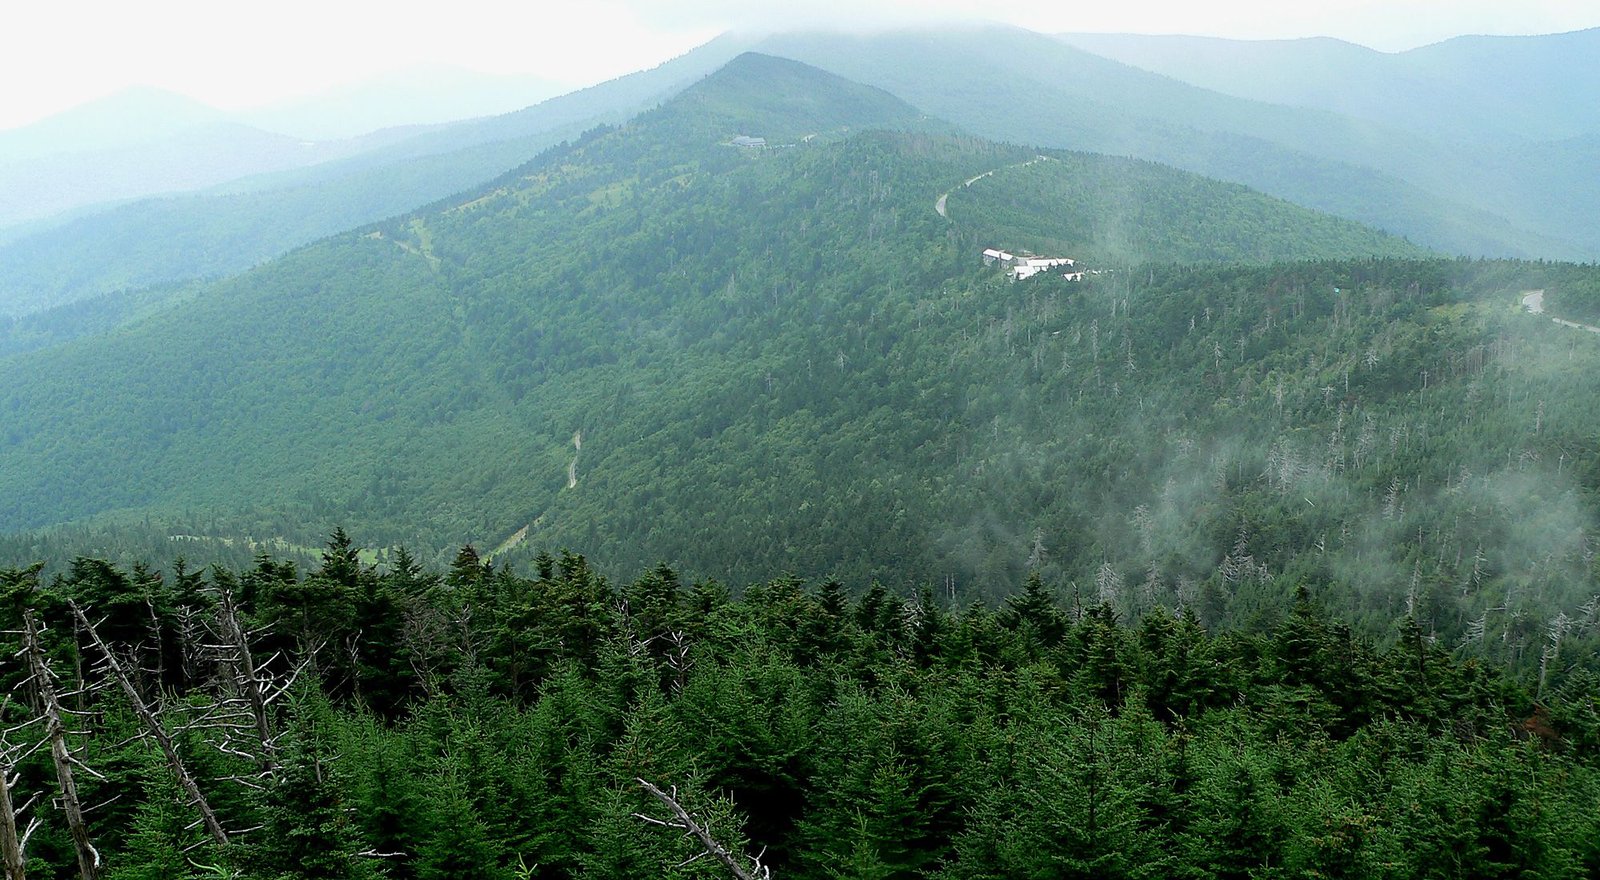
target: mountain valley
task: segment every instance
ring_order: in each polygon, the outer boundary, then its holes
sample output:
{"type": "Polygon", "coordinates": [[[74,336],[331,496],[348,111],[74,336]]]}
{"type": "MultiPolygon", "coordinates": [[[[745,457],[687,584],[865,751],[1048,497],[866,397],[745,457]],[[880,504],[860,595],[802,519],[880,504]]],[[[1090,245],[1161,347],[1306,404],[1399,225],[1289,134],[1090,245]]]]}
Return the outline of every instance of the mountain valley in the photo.
{"type": "Polygon", "coordinates": [[[1216,181],[1140,161],[1006,146],[973,138],[886,93],[772,56],[746,54],[670,102],[617,129],[597,129],[473,192],[316,244],[225,282],[202,286],[114,332],[3,360],[4,528],[93,536],[158,521],[137,552],[194,555],[206,545],[161,544],[167,534],[224,538],[251,534],[309,548],[335,522],[379,546],[408,546],[440,561],[468,542],[514,562],[547,547],[584,547],[621,574],[667,559],[686,572],[742,579],[788,569],[904,588],[944,581],[968,596],[1003,596],[1032,568],[1137,608],[1210,594],[1208,620],[1243,620],[1287,579],[1314,572],[1380,626],[1432,584],[1457,583],[1481,555],[1495,564],[1494,588],[1432,596],[1434,623],[1458,638],[1506,592],[1545,616],[1586,601],[1588,525],[1585,381],[1540,379],[1554,349],[1576,363],[1593,355],[1516,313],[1518,290],[1549,287],[1553,305],[1593,280],[1582,267],[1444,260],[1402,240],[1216,181]],[[1106,274],[1009,282],[978,259],[991,244],[1073,258],[1106,274]],[[1489,503],[1504,486],[1549,479],[1549,502],[1489,503]],[[1221,574],[1244,552],[1272,573],[1247,588],[1221,574]],[[1564,524],[1538,541],[1518,530],[1541,510],[1564,524]],[[768,147],[730,145],[743,134],[761,134],[768,147]]]}

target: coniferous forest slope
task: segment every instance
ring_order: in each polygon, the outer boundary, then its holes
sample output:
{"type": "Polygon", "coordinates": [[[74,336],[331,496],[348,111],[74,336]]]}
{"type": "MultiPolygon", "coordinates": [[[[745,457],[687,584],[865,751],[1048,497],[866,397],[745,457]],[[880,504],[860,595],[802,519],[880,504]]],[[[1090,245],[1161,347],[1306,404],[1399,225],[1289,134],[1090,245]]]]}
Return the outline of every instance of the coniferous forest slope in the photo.
{"type": "MultiPolygon", "coordinates": [[[[421,533],[440,546],[517,530],[564,492],[572,436],[588,429],[584,492],[605,472],[589,462],[665,427],[695,424],[714,406],[731,418],[749,407],[721,408],[721,397],[747,384],[817,388],[829,362],[839,406],[856,406],[850,360],[872,368],[864,336],[882,316],[897,336],[953,344],[986,312],[1022,292],[978,268],[979,233],[959,218],[984,212],[1048,235],[1087,262],[1109,267],[1150,260],[1254,259],[1418,253],[1405,243],[1236,188],[1125,160],[1066,155],[1024,166],[1036,153],[943,134],[945,126],[880,92],[840,81],[793,63],[751,56],[662,110],[550,154],[475,195],[309,247],[113,334],[6,361],[5,513],[7,528],[31,527],[113,511],[239,513],[241,497],[263,507],[361,514],[361,526],[392,527],[395,541],[421,533]],[[1003,200],[1014,176],[1038,192],[1075,192],[1042,217],[1003,200]],[[762,151],[726,146],[730,136],[748,129],[793,146],[762,151]],[[859,129],[887,125],[933,132],[876,135],[859,129]],[[934,212],[936,199],[950,189],[950,220],[934,212]],[[905,321],[935,322],[931,332],[911,335],[905,321]],[[463,480],[454,462],[490,469],[463,480]],[[611,425],[604,412],[651,422],[611,425]],[[996,168],[998,173],[964,189],[961,181],[996,168]],[[754,93],[796,97],[751,104],[754,93]]],[[[796,398],[779,415],[822,414],[835,406],[796,398]]],[[[703,422],[690,429],[711,439],[722,432],[703,422]]]]}
{"type": "MultiPolygon", "coordinates": [[[[0,351],[51,344],[64,334],[41,334],[36,325],[76,326],[62,315],[36,316],[40,311],[121,292],[147,300],[159,292],[141,288],[237,272],[306,242],[465,190],[598,123],[612,124],[677,93],[746,48],[797,59],[883,89],[974,134],[996,139],[1145,158],[1247,185],[1300,204],[1381,227],[1446,253],[1590,260],[1600,253],[1589,219],[1600,205],[1594,124],[1585,96],[1594,77],[1590,33],[1507,39],[1462,39],[1392,57],[1333,41],[1262,42],[1073,37],[1101,58],[1051,37],[1008,27],[899,29],[867,36],[834,33],[726,34],[668,63],[505,115],[366,139],[349,158],[223,184],[206,193],[90,207],[0,234],[0,351]]],[[[76,307],[99,327],[125,313],[120,297],[76,307]]]]}
{"type": "Polygon", "coordinates": [[[249,559],[247,537],[305,548],[339,522],[376,547],[405,545],[438,562],[469,541],[509,563],[554,546],[593,551],[614,574],[661,561],[740,582],[783,570],[907,588],[944,582],[966,597],[1009,594],[1030,568],[1128,614],[1180,600],[1210,624],[1270,619],[1293,584],[1314,580],[1365,630],[1382,633],[1407,608],[1448,639],[1475,641],[1514,666],[1537,663],[1548,620],[1591,618],[1595,470],[1593,338],[1518,312],[1517,290],[1548,286],[1554,311],[1595,279],[1582,267],[1427,260],[1410,244],[1230,185],[1131,160],[1029,150],[962,137],[891,96],[788,61],[749,55],[656,112],[551,152],[477,193],[309,247],[106,335],[0,361],[0,519],[8,532],[78,523],[7,540],[5,555],[19,563],[80,552],[249,559]],[[1100,275],[1011,282],[977,255],[991,245],[1075,256],[1100,275]],[[742,132],[768,137],[768,150],[728,146],[742,132]]]}
{"type": "MultiPolygon", "coordinates": [[[[1597,162],[1586,110],[1564,111],[1565,130],[1589,133],[1559,138],[1495,137],[1489,122],[1477,136],[1455,137],[1455,127],[1425,128],[1347,114],[1344,107],[1242,98],[1209,88],[1211,79],[1180,81],[1084,51],[1055,38],[1007,26],[915,28],[850,36],[825,32],[780,34],[758,43],[758,50],[799,60],[893,93],[971,132],[997,139],[1140,157],[1244,184],[1295,202],[1387,229],[1451,254],[1590,259],[1600,253],[1600,241],[1590,219],[1600,204],[1593,168],[1597,162]]],[[[1508,69],[1494,95],[1517,89],[1535,93],[1581,94],[1582,85],[1544,88],[1550,70],[1564,70],[1554,46],[1552,64],[1508,69]]],[[[1438,74],[1461,95],[1476,95],[1469,63],[1452,65],[1438,74]]],[[[1403,71],[1388,71],[1371,91],[1382,96],[1409,95],[1411,84],[1403,71]]],[[[1535,101],[1547,115],[1537,130],[1553,130],[1559,100],[1535,101]]],[[[1494,112],[1469,101],[1460,110],[1468,121],[1494,112]]],[[[1252,74],[1271,82],[1280,68],[1264,65],[1252,74]]],[[[1530,47],[1561,42],[1552,36],[1528,39],[1530,47]]]]}
{"type": "Polygon", "coordinates": [[[526,161],[532,155],[598,124],[615,124],[679,92],[738,54],[739,39],[723,37],[667,63],[509,113],[434,127],[377,142],[353,156],[287,171],[232,180],[199,194],[168,194],[120,205],[102,205],[31,228],[0,230],[0,335],[5,332],[5,320],[120,292],[239,272],[308,242],[406,211],[478,185],[526,161]]]}

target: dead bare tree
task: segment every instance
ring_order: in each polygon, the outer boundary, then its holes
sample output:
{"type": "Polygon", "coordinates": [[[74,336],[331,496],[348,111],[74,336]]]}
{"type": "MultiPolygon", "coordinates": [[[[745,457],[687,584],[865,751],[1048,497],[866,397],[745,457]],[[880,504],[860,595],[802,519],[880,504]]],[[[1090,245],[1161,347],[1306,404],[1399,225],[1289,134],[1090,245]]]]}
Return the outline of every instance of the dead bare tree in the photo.
{"type": "Polygon", "coordinates": [[[199,812],[202,823],[212,838],[220,845],[228,845],[229,839],[194,778],[189,772],[177,750],[173,739],[155,713],[139,693],[133,681],[110,647],[103,641],[94,625],[75,602],[69,602],[69,606],[81,626],[102,656],[105,670],[120,687],[134,712],[144,727],[148,738],[158,745],[171,772],[188,797],[191,805],[199,812]]]}
{"type": "Polygon", "coordinates": [[[688,675],[694,664],[690,656],[690,644],[683,630],[674,630],[656,637],[666,643],[664,662],[673,675],[671,685],[674,693],[681,693],[686,685],[688,675]]]}
{"type": "MultiPolygon", "coordinates": [[[[0,732],[0,862],[4,868],[6,880],[25,880],[26,848],[29,838],[42,822],[37,816],[31,817],[20,832],[17,823],[38,798],[37,794],[19,806],[15,805],[14,789],[19,779],[13,771],[17,764],[40,745],[30,748],[10,742],[10,735],[34,724],[37,719],[31,719],[22,725],[0,732]]],[[[4,715],[3,708],[10,702],[8,697],[0,703],[0,718],[4,715]]]]}
{"type": "Polygon", "coordinates": [[[67,733],[63,718],[67,711],[62,707],[55,685],[55,675],[48,665],[42,645],[41,628],[32,609],[24,609],[24,647],[31,673],[31,680],[39,696],[45,725],[45,739],[49,745],[57,778],[61,806],[73,844],[82,880],[96,880],[101,862],[99,854],[92,844],[79,797],[73,769],[73,765],[84,766],[72,756],[66,742],[67,733]]]}
{"type": "Polygon", "coordinates": [[[734,854],[713,838],[706,824],[697,820],[678,800],[676,785],[669,792],[641,778],[636,778],[637,782],[668,809],[673,818],[664,820],[636,812],[635,817],[653,825],[680,830],[700,844],[702,851],[679,865],[679,867],[709,855],[725,866],[737,880],[771,880],[771,870],[761,860],[765,850],[753,857],[734,854]]]}
{"type": "MultiPolygon", "coordinates": [[[[270,714],[270,704],[293,684],[293,676],[280,687],[274,687],[275,678],[258,664],[251,649],[251,637],[240,622],[238,610],[231,590],[224,587],[220,592],[216,618],[219,643],[212,646],[220,663],[231,672],[232,683],[248,707],[254,726],[258,750],[258,762],[264,772],[272,770],[275,743],[270,714]]],[[[268,660],[269,664],[279,658],[275,655],[268,660]]]]}
{"type": "MultiPolygon", "coordinates": [[[[217,672],[215,702],[174,732],[201,731],[208,744],[224,755],[245,760],[255,765],[254,771],[221,776],[216,779],[257,791],[265,789],[276,769],[279,736],[273,715],[273,705],[292,689],[299,677],[310,667],[322,644],[309,645],[307,656],[290,668],[281,649],[261,661],[252,647],[268,636],[268,627],[246,628],[230,587],[220,583],[212,620],[206,624],[207,640],[196,643],[203,661],[217,672]]],[[[234,837],[257,829],[250,828],[229,832],[234,837]]]]}
{"type": "Polygon", "coordinates": [[[416,674],[426,695],[431,698],[442,691],[446,665],[441,659],[447,652],[447,644],[449,639],[448,622],[444,614],[432,608],[424,606],[407,612],[403,622],[401,637],[411,667],[416,674]]]}
{"type": "Polygon", "coordinates": [[[18,816],[11,794],[12,781],[11,766],[9,762],[0,768],[6,775],[0,787],[0,860],[3,864],[7,880],[25,880],[26,872],[25,848],[29,838],[38,825],[37,817],[31,821],[27,828],[19,833],[17,825],[18,816]]]}
{"type": "Polygon", "coordinates": [[[201,614],[193,606],[180,605],[175,609],[176,632],[179,648],[181,679],[189,686],[201,680],[203,675],[209,675],[210,659],[203,647],[205,639],[201,614]]]}
{"type": "Polygon", "coordinates": [[[154,659],[154,668],[152,672],[158,688],[167,680],[166,659],[166,648],[162,637],[163,627],[153,596],[147,591],[145,602],[151,629],[151,634],[154,644],[151,654],[154,659]]]}

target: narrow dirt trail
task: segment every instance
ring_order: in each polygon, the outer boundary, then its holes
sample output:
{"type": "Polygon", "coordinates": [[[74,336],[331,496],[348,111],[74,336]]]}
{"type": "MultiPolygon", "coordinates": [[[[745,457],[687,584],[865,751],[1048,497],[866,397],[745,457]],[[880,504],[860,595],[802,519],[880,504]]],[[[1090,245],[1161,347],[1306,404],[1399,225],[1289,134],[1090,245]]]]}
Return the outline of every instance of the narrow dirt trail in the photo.
{"type": "Polygon", "coordinates": [[[955,190],[965,188],[1004,169],[1025,167],[1043,161],[1057,161],[1050,157],[1037,154],[1034,158],[1021,162],[992,169],[974,176],[966,180],[957,187],[940,195],[936,200],[934,208],[937,214],[943,218],[948,219],[948,198],[955,190]]]}
{"type": "MultiPolygon", "coordinates": [[[[1521,304],[1529,313],[1538,316],[1545,316],[1544,303],[1545,290],[1539,290],[1525,291],[1521,297],[1521,304]]],[[[1559,325],[1582,330],[1600,335],[1600,327],[1572,321],[1552,316],[1547,316],[1553,322],[1559,325]]]]}
{"type": "MultiPolygon", "coordinates": [[[[531,521],[519,529],[497,545],[488,555],[490,560],[525,543],[530,533],[540,528],[545,519],[546,513],[540,513],[531,521]]],[[[577,487],[577,468],[582,446],[582,434],[581,430],[574,433],[571,441],[574,448],[574,454],[567,467],[567,490],[577,487]]]]}
{"type": "Polygon", "coordinates": [[[581,431],[575,433],[572,440],[575,450],[574,456],[570,462],[568,468],[568,480],[567,489],[575,488],[577,484],[576,471],[578,460],[581,453],[582,437],[581,431]]]}

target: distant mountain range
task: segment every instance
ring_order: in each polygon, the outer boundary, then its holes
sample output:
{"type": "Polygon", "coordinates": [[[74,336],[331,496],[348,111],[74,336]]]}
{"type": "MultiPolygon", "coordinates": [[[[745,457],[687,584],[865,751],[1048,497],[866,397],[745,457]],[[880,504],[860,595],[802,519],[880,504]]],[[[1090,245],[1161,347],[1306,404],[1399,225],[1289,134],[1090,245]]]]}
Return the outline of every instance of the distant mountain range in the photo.
{"type": "Polygon", "coordinates": [[[195,190],[257,174],[306,167],[370,151],[415,134],[417,127],[515,111],[561,92],[556,84],[530,77],[500,77],[444,68],[403,71],[315,96],[234,114],[170,92],[140,86],[102,98],[20,128],[0,132],[0,228],[104,203],[195,190]]]}
{"type": "Polygon", "coordinates": [[[778,36],[761,44],[761,50],[802,60],[847,77],[884,88],[970,131],[989,137],[1146,158],[1248,185],[1303,204],[1379,226],[1440,250],[1471,255],[1573,257],[1600,254],[1600,232],[1568,208],[1600,204],[1586,142],[1572,143],[1537,169],[1501,145],[1459,142],[1318,109],[1241,99],[1075,49],[1056,39],[1018,29],[997,27],[896,32],[853,37],[823,34],[778,36]]]}
{"type": "Polygon", "coordinates": [[[569,91],[555,82],[527,75],[492,75],[446,66],[425,66],[403,69],[303,97],[238,111],[226,111],[166,90],[138,85],[85,103],[20,127],[0,131],[0,157],[11,163],[72,154],[99,153],[162,141],[200,129],[230,123],[302,141],[320,142],[353,139],[383,129],[431,125],[512,112],[569,91]]]}
{"type": "Polygon", "coordinates": [[[618,122],[669,97],[736,55],[738,42],[725,39],[661,66],[541,102],[519,111],[422,130],[388,130],[368,143],[369,149],[318,164],[228,180],[200,193],[174,195],[79,211],[79,215],[0,232],[0,317],[24,315],[107,293],[240,271],[309,241],[417,207],[479,184],[521,163],[547,147],[597,125],[618,122]]]}
{"type": "MultiPolygon", "coordinates": [[[[1600,134],[1595,133],[1600,112],[1580,98],[1596,78],[1595,32],[1525,38],[1465,38],[1392,56],[1331,40],[1256,42],[1084,35],[1052,37],[998,25],[897,31],[866,36],[814,33],[724,37],[659,67],[497,116],[311,145],[220,118],[216,111],[165,94],[138,93],[0,136],[0,154],[22,158],[0,173],[0,218],[36,217],[30,224],[0,229],[0,315],[24,315],[87,297],[236,272],[316,238],[416,207],[471,187],[596,124],[616,123],[675,94],[747,48],[795,59],[881,89],[973,134],[1002,140],[1140,157],[1250,186],[1291,201],[1376,226],[1447,253],[1590,260],[1600,254],[1600,230],[1589,219],[1600,205],[1600,134]],[[40,145],[70,141],[98,144],[98,152],[52,155],[40,145]],[[204,191],[109,206],[105,200],[196,187],[204,191]]],[[[409,102],[416,123],[446,115],[433,100],[459,79],[445,72],[389,85],[372,116],[335,111],[357,95],[334,96],[293,123],[288,111],[275,113],[276,125],[311,131],[332,113],[355,128],[409,102]]],[[[540,83],[479,81],[462,92],[506,101],[503,86],[539,94],[540,83]]]]}
{"type": "Polygon", "coordinates": [[[68,154],[112,151],[161,141],[195,129],[234,121],[225,112],[196,100],[167,91],[148,87],[135,87],[83,104],[24,126],[0,130],[0,156],[9,164],[68,154]]]}
{"type": "Polygon", "coordinates": [[[235,118],[259,128],[315,141],[345,139],[386,128],[447,123],[465,119],[500,115],[521,109],[572,90],[550,80],[528,75],[492,75],[446,66],[424,66],[400,70],[304,98],[237,113],[235,118]]]}
{"type": "Polygon", "coordinates": [[[306,167],[365,152],[407,137],[406,130],[386,130],[347,140],[315,143],[226,121],[187,127],[162,138],[84,152],[56,152],[34,158],[9,161],[0,167],[0,225],[15,225],[89,207],[153,195],[197,190],[264,172],[306,167]]]}
{"type": "Polygon", "coordinates": [[[1600,28],[1563,34],[1531,37],[1463,36],[1405,52],[1387,53],[1328,38],[1270,41],[1246,41],[1199,37],[1110,34],[1062,34],[1059,39],[1084,50],[1207,89],[1257,101],[1329,111],[1438,139],[1523,143],[1554,142],[1600,133],[1600,107],[1591,97],[1600,90],[1600,28]]]}

